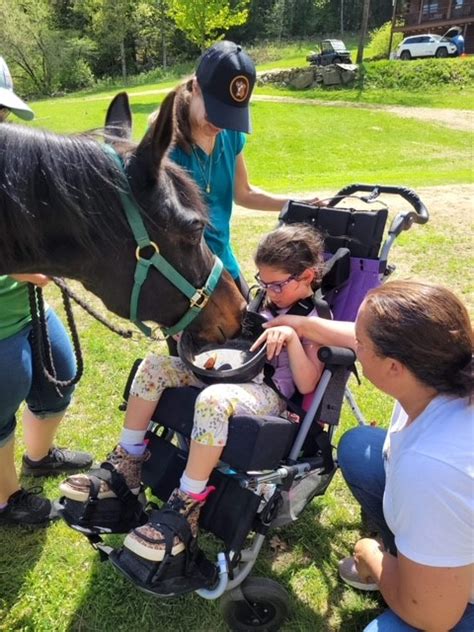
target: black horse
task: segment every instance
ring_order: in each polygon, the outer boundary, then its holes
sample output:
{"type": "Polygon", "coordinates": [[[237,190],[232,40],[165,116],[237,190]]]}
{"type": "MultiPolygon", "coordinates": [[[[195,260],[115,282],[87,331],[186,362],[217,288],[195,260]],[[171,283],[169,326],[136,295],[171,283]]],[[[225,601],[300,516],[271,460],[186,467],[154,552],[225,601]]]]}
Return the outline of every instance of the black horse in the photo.
{"type": "MultiPolygon", "coordinates": [[[[197,187],[180,168],[167,160],[166,153],[173,137],[173,93],[164,100],[158,118],[138,145],[131,142],[131,114],[127,95],[121,92],[110,104],[106,119],[106,136],[120,157],[123,169],[98,140],[91,135],[63,136],[19,125],[0,124],[0,274],[35,272],[76,279],[102,300],[108,309],[125,318],[130,318],[130,301],[136,262],[136,243],[122,208],[121,195],[130,190],[141,211],[141,215],[151,240],[156,243],[162,256],[194,287],[201,288],[206,282],[215,261],[202,237],[208,217],[197,187]]],[[[218,340],[235,335],[240,327],[243,299],[228,273],[224,271],[205,308],[189,327],[208,340],[218,340]]],[[[190,301],[158,271],[151,268],[139,299],[138,317],[168,327],[174,325],[188,309],[190,301]]]]}

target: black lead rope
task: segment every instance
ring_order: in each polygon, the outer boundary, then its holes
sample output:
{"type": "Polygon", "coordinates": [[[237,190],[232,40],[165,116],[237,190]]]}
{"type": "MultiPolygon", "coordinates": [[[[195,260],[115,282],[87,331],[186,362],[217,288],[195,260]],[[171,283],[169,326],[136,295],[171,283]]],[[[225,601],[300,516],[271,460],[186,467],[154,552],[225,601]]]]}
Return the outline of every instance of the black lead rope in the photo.
{"type": "Polygon", "coordinates": [[[32,344],[34,361],[38,372],[44,375],[48,382],[54,385],[56,391],[60,397],[64,396],[60,389],[74,385],[81,379],[83,372],[83,361],[79,338],[69,297],[62,287],[61,292],[69,329],[71,333],[76,364],[76,373],[70,380],[60,380],[57,376],[46,319],[42,289],[28,282],[29,303],[32,320],[32,344]]]}

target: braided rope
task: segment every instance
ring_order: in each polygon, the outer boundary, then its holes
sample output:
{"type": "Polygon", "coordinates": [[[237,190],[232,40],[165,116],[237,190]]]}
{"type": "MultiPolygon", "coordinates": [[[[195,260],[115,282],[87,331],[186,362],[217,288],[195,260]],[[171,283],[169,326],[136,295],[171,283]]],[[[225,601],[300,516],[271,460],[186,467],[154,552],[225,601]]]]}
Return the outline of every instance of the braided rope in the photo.
{"type": "Polygon", "coordinates": [[[47,381],[54,385],[59,396],[63,398],[63,394],[60,389],[74,385],[81,379],[83,372],[83,361],[77,329],[75,323],[69,298],[63,292],[63,298],[67,319],[73,342],[73,347],[76,364],[76,373],[70,380],[62,380],[58,379],[55,367],[50,338],[47,326],[42,289],[30,283],[28,283],[28,290],[30,309],[32,320],[32,330],[31,339],[35,364],[38,372],[43,374],[47,381]]]}

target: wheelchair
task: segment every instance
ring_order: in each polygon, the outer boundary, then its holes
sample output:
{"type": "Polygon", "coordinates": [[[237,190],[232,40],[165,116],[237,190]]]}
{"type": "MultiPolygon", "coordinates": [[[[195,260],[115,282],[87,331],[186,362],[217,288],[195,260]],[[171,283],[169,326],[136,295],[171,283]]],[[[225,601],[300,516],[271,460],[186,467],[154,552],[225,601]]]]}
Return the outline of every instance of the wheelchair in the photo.
{"type": "MultiPolygon", "coordinates": [[[[350,349],[324,347],[319,350],[319,357],[326,367],[314,392],[289,403],[290,414],[283,417],[238,416],[230,418],[227,444],[209,482],[215,488],[202,509],[199,521],[200,533],[210,533],[218,539],[220,549],[213,563],[195,540],[179,555],[166,554],[161,562],[146,561],[124,547],[115,549],[102,542],[103,534],[127,531],[148,520],[144,493],[132,499],[125,492],[98,511],[98,501],[85,503],[63,499],[63,516],[70,526],[86,535],[93,546],[139,589],[158,597],[167,598],[194,592],[206,599],[221,599],[223,617],[230,629],[236,631],[278,630],[288,615],[288,595],[284,588],[270,578],[250,576],[267,535],[274,529],[295,522],[314,498],[325,493],[337,469],[333,436],[338,423],[344,398],[354,401],[347,388],[348,379],[355,370],[355,353],[350,349]],[[117,507],[122,509],[117,521],[117,507]]],[[[285,223],[306,222],[316,227],[325,234],[326,272],[313,300],[321,316],[353,321],[368,290],[381,284],[394,269],[388,262],[389,252],[398,235],[416,223],[425,224],[429,214],[416,193],[408,189],[392,186],[350,185],[342,190],[325,205],[318,207],[292,202],[281,212],[280,221],[285,223]],[[397,195],[410,205],[410,209],[395,215],[384,240],[389,208],[379,200],[380,193],[397,195]],[[354,197],[367,206],[378,203],[375,210],[340,207],[342,200],[349,201],[354,197]]],[[[192,386],[165,390],[153,416],[148,435],[150,457],[142,467],[143,489],[149,489],[156,498],[165,502],[184,471],[193,422],[194,406],[199,390],[192,386]]],[[[125,402],[138,362],[132,368],[124,393],[125,402]]],[[[358,414],[359,424],[365,420],[358,414]]]]}

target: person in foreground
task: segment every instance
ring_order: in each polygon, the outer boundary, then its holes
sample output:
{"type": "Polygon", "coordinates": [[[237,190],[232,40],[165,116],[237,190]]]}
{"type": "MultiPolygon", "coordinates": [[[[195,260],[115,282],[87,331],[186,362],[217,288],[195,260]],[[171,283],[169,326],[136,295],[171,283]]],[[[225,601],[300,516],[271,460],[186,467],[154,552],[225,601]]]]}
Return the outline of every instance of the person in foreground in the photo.
{"type": "Polygon", "coordinates": [[[272,321],[269,326],[291,325],[301,334],[320,343],[354,347],[366,377],[378,388],[396,399],[397,405],[388,431],[375,427],[359,427],[344,433],[338,447],[339,465],[347,484],[380,535],[380,539],[364,538],[356,543],[353,557],[342,560],[339,570],[342,579],[358,589],[380,591],[389,609],[367,626],[366,632],[404,632],[415,630],[468,632],[474,630],[474,464],[473,454],[474,422],[472,400],[472,326],[466,309],[453,293],[440,286],[407,281],[391,282],[369,292],[359,311],[355,327],[350,323],[324,322],[317,317],[303,321],[287,316],[272,321]]]}
{"type": "MultiPolygon", "coordinates": [[[[50,281],[44,274],[19,274],[10,276],[0,275],[0,524],[43,525],[60,516],[53,504],[35,491],[21,488],[14,460],[14,436],[16,424],[16,414],[23,400],[27,403],[23,416],[24,437],[26,449],[22,464],[22,473],[33,476],[43,476],[90,467],[92,460],[88,454],[61,449],[53,446],[54,437],[72,397],[73,387],[63,389],[61,398],[53,386],[34,369],[31,341],[32,332],[27,283],[32,283],[43,287],[50,281]]],[[[71,344],[62,324],[50,307],[47,312],[47,320],[53,356],[59,377],[66,380],[74,375],[75,363],[71,344]]],[[[32,111],[14,92],[10,73],[4,60],[0,56],[0,124],[12,112],[24,120],[31,120],[34,116],[32,111]]]]}
{"type": "MultiPolygon", "coordinates": [[[[187,519],[193,537],[197,536],[197,526],[200,510],[213,488],[207,486],[208,478],[218,462],[226,444],[229,418],[233,415],[277,415],[286,409],[286,398],[291,397],[296,387],[302,394],[314,391],[323,367],[317,358],[317,348],[303,338],[299,338],[291,327],[283,326],[266,331],[256,342],[255,347],[266,342],[267,357],[276,370],[273,377],[274,388],[263,382],[262,374],[250,382],[239,384],[215,384],[207,387],[176,357],[151,354],[141,364],[136,374],[131,388],[124,425],[119,445],[108,458],[108,462],[123,478],[133,493],[139,493],[141,478],[141,465],[147,457],[145,434],[160,397],[166,388],[193,385],[203,388],[196,401],[189,456],[179,487],[172,492],[166,506],[187,519]]],[[[306,299],[311,300],[323,269],[323,239],[311,226],[295,224],[278,228],[270,233],[260,242],[255,258],[258,271],[257,280],[267,291],[270,303],[265,316],[270,317],[275,313],[284,313],[295,304],[306,299]]],[[[169,534],[170,526],[150,522],[130,532],[123,543],[125,547],[144,558],[154,561],[161,561],[165,553],[165,533],[169,534]]],[[[97,486],[93,473],[71,476],[59,488],[67,498],[84,502],[88,500],[92,485],[97,486]]],[[[103,479],[100,484],[99,499],[116,495],[103,479]]],[[[172,554],[176,555],[185,548],[179,536],[174,536],[172,554]]],[[[318,314],[313,307],[310,314],[318,314]]]]}
{"type": "MultiPolygon", "coordinates": [[[[212,252],[218,256],[241,289],[246,295],[246,284],[241,275],[240,268],[231,246],[231,231],[230,226],[233,203],[251,209],[279,212],[288,201],[288,197],[270,194],[250,184],[243,154],[246,136],[251,130],[249,103],[256,78],[254,63],[241,46],[229,41],[222,41],[209,48],[200,58],[195,75],[176,88],[175,107],[177,132],[174,147],[170,154],[171,159],[185,169],[198,184],[208,207],[210,221],[205,233],[206,241],[212,252]]],[[[304,201],[314,204],[318,202],[317,197],[304,201]]]]}

